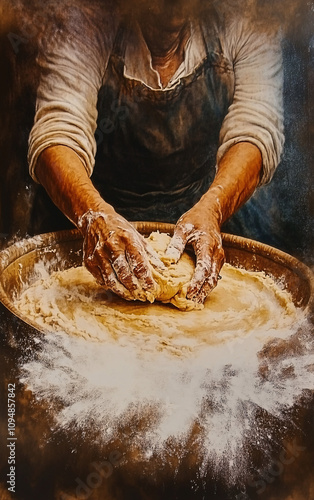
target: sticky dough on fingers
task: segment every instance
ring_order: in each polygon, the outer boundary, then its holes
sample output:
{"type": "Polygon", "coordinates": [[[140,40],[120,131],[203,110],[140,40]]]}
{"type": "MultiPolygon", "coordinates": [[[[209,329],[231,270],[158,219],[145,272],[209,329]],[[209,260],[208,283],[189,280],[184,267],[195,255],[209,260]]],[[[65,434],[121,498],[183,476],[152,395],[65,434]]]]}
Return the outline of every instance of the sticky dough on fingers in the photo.
{"type": "MultiPolygon", "coordinates": [[[[179,309],[187,311],[195,309],[203,309],[203,304],[186,298],[187,291],[195,270],[195,263],[193,257],[184,251],[178,262],[174,262],[172,256],[165,254],[171,238],[166,233],[153,232],[145,241],[149,265],[153,279],[156,285],[153,290],[137,294],[135,291],[131,292],[125,288],[122,284],[116,282],[109,284],[108,282],[104,284],[119,295],[129,301],[136,300],[147,301],[151,302],[157,301],[165,303],[170,303],[179,309]]],[[[130,263],[134,264],[132,256],[127,256],[130,263]]],[[[115,261],[114,270],[119,263],[115,261]]],[[[136,278],[133,282],[137,282],[136,278]]]]}

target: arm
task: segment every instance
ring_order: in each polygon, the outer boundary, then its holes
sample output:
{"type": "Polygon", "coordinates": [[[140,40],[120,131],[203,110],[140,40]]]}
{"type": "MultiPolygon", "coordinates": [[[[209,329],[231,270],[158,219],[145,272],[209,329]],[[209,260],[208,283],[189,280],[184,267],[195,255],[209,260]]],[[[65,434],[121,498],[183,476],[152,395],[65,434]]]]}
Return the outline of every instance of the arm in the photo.
{"type": "Polygon", "coordinates": [[[246,142],[241,142],[231,147],[220,161],[215,178],[209,190],[202,198],[199,203],[202,208],[214,209],[218,217],[219,227],[248,200],[255,190],[259,183],[262,169],[262,158],[260,150],[253,144],[246,142]]]}
{"type": "Polygon", "coordinates": [[[260,180],[262,162],[261,153],[255,145],[244,142],[232,146],[219,163],[217,173],[211,186],[194,207],[186,213],[178,220],[173,238],[168,248],[167,252],[175,261],[179,259],[187,243],[192,243],[197,259],[196,269],[188,290],[187,298],[202,303],[210,291],[217,285],[218,275],[224,261],[224,252],[222,246],[220,230],[221,226],[253,193],[260,180]]]}
{"type": "Polygon", "coordinates": [[[282,78],[282,67],[280,42],[269,33],[252,32],[249,27],[234,21],[220,40],[225,54],[230,60],[234,69],[235,85],[233,101],[224,120],[220,133],[220,143],[217,155],[217,174],[208,191],[195,206],[178,220],[168,252],[176,261],[180,256],[187,242],[192,243],[196,256],[196,269],[187,294],[188,298],[203,302],[210,291],[216,286],[219,272],[225,259],[221,243],[220,227],[253,193],[256,187],[270,180],[279,161],[283,143],[282,78]]]}
{"type": "MultiPolygon", "coordinates": [[[[82,162],[75,152],[66,146],[53,146],[42,151],[36,164],[35,171],[36,177],[45,188],[51,198],[58,207],[80,230],[84,238],[84,262],[88,270],[92,273],[99,283],[123,297],[130,300],[136,299],[154,301],[153,293],[156,285],[153,279],[148,262],[148,255],[150,251],[144,240],[126,220],[115,212],[112,206],[105,202],[93,185],[82,162]]],[[[154,255],[150,257],[157,266],[162,264],[156,260],[154,255]]]]}
{"type": "Polygon", "coordinates": [[[96,127],[97,113],[97,97],[117,27],[117,20],[113,15],[104,13],[104,19],[97,21],[97,12],[83,16],[81,11],[75,10],[75,18],[68,20],[71,31],[56,35],[39,59],[41,70],[41,80],[38,91],[35,121],[29,139],[29,164],[32,177],[43,185],[53,201],[61,210],[80,230],[84,238],[84,262],[89,270],[102,285],[129,299],[152,300],[151,293],[156,286],[148,266],[148,250],[143,239],[132,226],[102,199],[89,178],[93,171],[96,146],[94,135],[96,127]],[[102,32],[96,31],[100,23],[102,32]]]}

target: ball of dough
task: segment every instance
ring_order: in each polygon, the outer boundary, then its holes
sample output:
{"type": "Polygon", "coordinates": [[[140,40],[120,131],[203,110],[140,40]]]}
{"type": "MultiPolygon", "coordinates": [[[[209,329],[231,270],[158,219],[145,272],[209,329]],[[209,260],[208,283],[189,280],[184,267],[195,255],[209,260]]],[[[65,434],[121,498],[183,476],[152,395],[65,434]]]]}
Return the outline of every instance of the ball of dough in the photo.
{"type": "Polygon", "coordinates": [[[194,258],[185,251],[182,256],[176,264],[170,258],[166,256],[166,250],[171,239],[170,236],[164,233],[154,232],[146,239],[147,242],[157,254],[160,259],[165,265],[165,270],[160,270],[151,264],[153,277],[157,284],[157,290],[155,296],[155,300],[165,303],[170,303],[182,310],[202,309],[204,304],[198,304],[186,298],[187,289],[193,275],[195,267],[194,258]]]}

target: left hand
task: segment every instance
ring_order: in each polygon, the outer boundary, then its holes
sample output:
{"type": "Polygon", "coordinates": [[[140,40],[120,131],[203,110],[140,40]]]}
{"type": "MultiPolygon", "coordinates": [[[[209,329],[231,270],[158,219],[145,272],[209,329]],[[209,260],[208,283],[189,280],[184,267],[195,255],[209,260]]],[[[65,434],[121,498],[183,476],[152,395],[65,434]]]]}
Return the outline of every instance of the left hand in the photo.
{"type": "Polygon", "coordinates": [[[210,209],[199,204],[197,204],[181,216],[176,225],[173,236],[167,249],[167,255],[177,262],[181,256],[187,243],[192,244],[196,257],[196,264],[195,271],[187,292],[187,298],[199,303],[203,303],[207,296],[216,285],[219,278],[219,272],[224,262],[224,254],[219,223],[219,215],[215,209],[210,209]]]}

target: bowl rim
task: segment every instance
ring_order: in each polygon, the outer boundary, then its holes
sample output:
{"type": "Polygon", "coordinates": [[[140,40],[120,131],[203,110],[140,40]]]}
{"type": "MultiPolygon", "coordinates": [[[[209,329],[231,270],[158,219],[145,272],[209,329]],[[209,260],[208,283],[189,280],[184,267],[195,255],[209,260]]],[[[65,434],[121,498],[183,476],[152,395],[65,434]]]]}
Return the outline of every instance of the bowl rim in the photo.
{"type": "MultiPolygon", "coordinates": [[[[25,323],[26,323],[42,333],[51,333],[43,328],[39,329],[37,324],[25,318],[8,298],[4,290],[2,280],[2,274],[6,268],[20,257],[35,250],[39,251],[40,249],[59,244],[65,241],[69,242],[83,239],[82,235],[78,229],[70,229],[45,233],[22,239],[12,244],[0,251],[0,302],[11,312],[25,323]]],[[[266,258],[287,268],[300,277],[308,281],[310,289],[310,295],[307,303],[302,308],[311,311],[314,309],[314,274],[308,266],[291,255],[276,248],[258,241],[244,237],[228,233],[221,233],[223,246],[225,248],[234,248],[243,250],[266,258]]],[[[149,234],[154,231],[159,231],[172,235],[176,224],[145,221],[134,221],[130,223],[142,234],[149,234]]]]}

